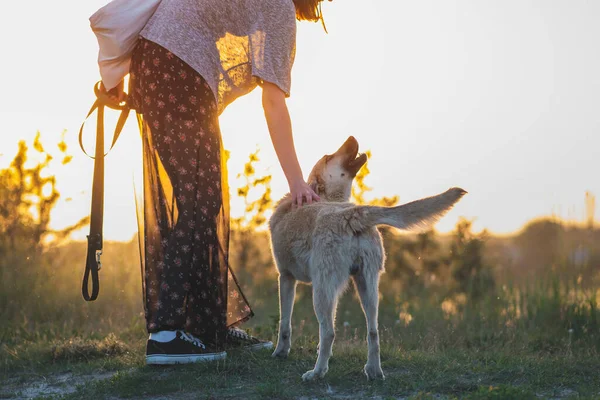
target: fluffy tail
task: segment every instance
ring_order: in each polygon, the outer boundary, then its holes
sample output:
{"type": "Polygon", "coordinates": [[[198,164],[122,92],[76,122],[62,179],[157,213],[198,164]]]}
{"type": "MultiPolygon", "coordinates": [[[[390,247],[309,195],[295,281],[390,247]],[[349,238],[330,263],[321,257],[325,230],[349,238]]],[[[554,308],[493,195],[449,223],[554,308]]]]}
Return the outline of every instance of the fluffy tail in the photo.
{"type": "Polygon", "coordinates": [[[452,188],[438,195],[425,198],[398,206],[392,207],[366,206],[358,206],[352,209],[344,210],[345,213],[351,212],[352,216],[347,216],[346,221],[348,221],[352,230],[356,232],[359,232],[377,225],[386,225],[405,230],[416,228],[425,228],[435,223],[451,209],[457,201],[461,199],[467,192],[460,188],[452,188]]]}

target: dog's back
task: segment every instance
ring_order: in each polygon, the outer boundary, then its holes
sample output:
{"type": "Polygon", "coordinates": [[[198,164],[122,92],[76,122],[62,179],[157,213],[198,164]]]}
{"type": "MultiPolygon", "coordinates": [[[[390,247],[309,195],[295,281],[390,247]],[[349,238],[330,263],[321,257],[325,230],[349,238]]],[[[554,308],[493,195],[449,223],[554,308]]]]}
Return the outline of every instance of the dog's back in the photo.
{"type": "Polygon", "coordinates": [[[323,223],[323,217],[354,206],[350,203],[330,202],[319,202],[293,209],[291,199],[287,195],[277,204],[269,222],[272,252],[278,269],[280,273],[291,273],[297,279],[303,282],[311,282],[309,267],[309,263],[315,239],[319,240],[317,233],[319,225],[323,223]]]}

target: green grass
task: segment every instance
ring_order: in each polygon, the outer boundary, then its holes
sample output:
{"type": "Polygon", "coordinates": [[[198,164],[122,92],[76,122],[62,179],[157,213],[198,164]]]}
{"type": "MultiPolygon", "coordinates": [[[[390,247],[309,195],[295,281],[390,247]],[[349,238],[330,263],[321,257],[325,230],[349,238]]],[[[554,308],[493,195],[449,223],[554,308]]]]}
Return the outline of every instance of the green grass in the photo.
{"type": "MultiPolygon", "coordinates": [[[[404,352],[385,346],[383,353],[383,366],[388,378],[383,382],[367,382],[360,370],[364,362],[364,357],[357,357],[354,351],[339,351],[332,360],[330,372],[323,381],[306,384],[301,381],[300,375],[312,366],[314,355],[312,351],[304,350],[297,351],[287,360],[273,360],[267,351],[256,354],[231,354],[225,362],[202,365],[167,367],[145,367],[140,357],[123,364],[111,378],[79,386],[76,392],[64,397],[68,399],[91,398],[144,398],[150,396],[170,395],[174,398],[187,394],[199,397],[264,398],[298,398],[302,396],[330,397],[358,395],[362,397],[385,396],[408,396],[420,393],[433,393],[450,397],[467,395],[471,398],[513,398],[511,394],[519,394],[520,398],[532,398],[529,394],[558,397],[565,393],[592,396],[600,393],[597,377],[591,376],[592,371],[599,371],[600,363],[595,359],[579,360],[575,363],[565,363],[564,359],[556,357],[531,357],[461,353],[457,354],[428,354],[421,352],[404,352]]],[[[86,367],[81,373],[89,373],[86,367]]]]}
{"type": "MultiPolygon", "coordinates": [[[[333,398],[440,398],[497,399],[564,398],[600,398],[600,335],[595,297],[569,296],[548,286],[519,291],[506,289],[495,300],[456,306],[456,313],[446,311],[429,296],[402,302],[383,294],[380,311],[380,326],[382,349],[382,366],[387,379],[383,382],[368,382],[362,371],[367,352],[365,337],[364,317],[353,292],[349,291],[341,298],[337,317],[337,336],[329,372],[323,381],[303,383],[300,375],[314,366],[318,331],[311,303],[310,287],[300,286],[293,321],[293,348],[288,360],[271,359],[269,351],[254,353],[230,352],[225,362],[187,366],[149,367],[144,364],[145,331],[140,313],[127,320],[111,318],[101,306],[95,315],[91,310],[83,325],[50,323],[44,324],[8,324],[0,328],[0,399],[35,395],[71,399],[167,398],[172,399],[203,398],[286,399],[333,398]],[[411,315],[411,320],[399,320],[399,310],[411,315]]],[[[260,316],[251,323],[255,334],[275,340],[277,316],[277,296],[266,289],[256,310],[260,316]]]]}
{"type": "MultiPolygon", "coordinates": [[[[226,361],[217,363],[169,367],[149,367],[144,364],[145,329],[136,248],[131,244],[112,245],[106,252],[106,268],[102,272],[102,291],[99,299],[91,303],[83,302],[80,292],[81,264],[74,262],[83,259],[84,248],[75,243],[46,257],[47,263],[37,267],[46,271],[47,278],[36,280],[29,291],[20,291],[7,284],[12,292],[0,293],[8,301],[0,312],[0,398],[119,399],[123,398],[176,399],[231,398],[254,399],[372,398],[385,399],[463,399],[600,398],[600,281],[548,274],[545,278],[538,276],[534,283],[501,281],[477,300],[468,293],[453,293],[451,283],[426,287],[397,274],[397,267],[390,266],[382,279],[379,319],[382,349],[382,366],[387,379],[383,382],[368,382],[362,371],[367,355],[364,316],[352,289],[340,299],[336,323],[337,335],[329,372],[322,381],[303,383],[300,376],[314,366],[318,337],[310,287],[298,287],[293,319],[293,348],[288,360],[273,360],[268,352],[250,353],[230,352],[226,361]]],[[[256,315],[248,324],[256,335],[275,340],[278,315],[277,286],[272,265],[258,265],[239,273],[256,315]]]]}
{"type": "Polygon", "coordinates": [[[0,396],[10,398],[41,382],[49,383],[66,374],[69,379],[55,387],[54,398],[76,399],[155,398],[245,398],[249,399],[350,398],[448,398],[493,399],[565,398],[576,397],[600,398],[600,357],[585,349],[565,349],[559,352],[549,352],[532,349],[519,350],[499,347],[491,349],[458,347],[433,349],[425,343],[415,346],[416,342],[404,341],[409,345],[402,346],[402,335],[407,329],[403,327],[382,330],[382,365],[387,379],[382,382],[368,382],[362,371],[366,358],[366,344],[361,334],[355,334],[353,330],[339,331],[329,372],[323,380],[312,383],[302,383],[301,374],[312,368],[316,355],[317,336],[312,324],[296,331],[291,355],[287,360],[271,359],[269,351],[255,352],[230,352],[226,361],[185,366],[151,367],[144,364],[144,331],[140,325],[117,336],[111,334],[102,339],[72,338],[55,341],[25,342],[13,347],[3,345],[1,381],[9,383],[0,396]],[[93,381],[92,376],[102,374],[102,379],[93,381]]]}

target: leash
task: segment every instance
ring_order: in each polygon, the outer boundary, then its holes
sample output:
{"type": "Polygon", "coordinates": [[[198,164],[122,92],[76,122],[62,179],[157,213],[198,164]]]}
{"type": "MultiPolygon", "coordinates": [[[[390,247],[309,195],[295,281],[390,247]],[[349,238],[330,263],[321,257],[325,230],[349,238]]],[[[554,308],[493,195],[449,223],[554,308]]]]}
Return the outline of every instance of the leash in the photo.
{"type": "Polygon", "coordinates": [[[100,89],[100,81],[94,85],[94,91],[97,98],[88,113],[79,131],[79,144],[83,153],[94,160],[94,165],[90,222],[90,231],[87,237],[88,244],[85,270],[82,285],[82,296],[87,301],[93,301],[97,299],[99,292],[99,271],[101,267],[101,260],[103,241],[102,233],[104,200],[104,158],[113,148],[121,133],[129,114],[130,109],[126,102],[116,104],[105,92],[100,89]],[[90,156],[84,148],[82,139],[85,122],[97,109],[97,118],[95,156],[90,156]],[[105,107],[121,111],[113,136],[112,142],[109,151],[104,154],[104,115],[105,107]],[[90,295],[89,288],[89,282],[90,276],[92,281],[92,290],[90,295]]]}

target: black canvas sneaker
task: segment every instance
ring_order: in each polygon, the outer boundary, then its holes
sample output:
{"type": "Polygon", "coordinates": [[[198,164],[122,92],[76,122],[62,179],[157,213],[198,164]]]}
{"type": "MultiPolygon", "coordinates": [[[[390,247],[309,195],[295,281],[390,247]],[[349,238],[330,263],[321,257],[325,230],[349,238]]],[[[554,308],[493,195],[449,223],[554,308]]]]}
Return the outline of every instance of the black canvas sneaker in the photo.
{"type": "Polygon", "coordinates": [[[226,358],[226,352],[211,347],[192,335],[181,331],[177,331],[175,339],[168,342],[160,342],[149,339],[147,343],[146,356],[146,364],[151,365],[184,364],[205,361],[221,360],[226,358]]]}
{"type": "Polygon", "coordinates": [[[226,347],[233,349],[257,350],[264,349],[269,349],[273,348],[273,344],[271,341],[267,341],[259,339],[250,335],[245,331],[238,328],[233,327],[229,328],[226,337],[226,347]]]}

